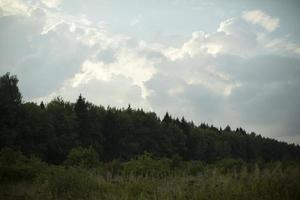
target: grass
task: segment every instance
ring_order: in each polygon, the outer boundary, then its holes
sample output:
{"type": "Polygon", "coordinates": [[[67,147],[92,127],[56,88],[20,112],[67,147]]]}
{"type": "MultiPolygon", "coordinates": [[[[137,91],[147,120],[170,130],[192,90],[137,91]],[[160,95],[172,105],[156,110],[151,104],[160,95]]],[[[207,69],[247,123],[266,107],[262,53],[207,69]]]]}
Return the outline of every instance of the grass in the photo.
{"type": "Polygon", "coordinates": [[[52,167],[48,171],[42,174],[34,181],[23,181],[15,183],[11,183],[1,184],[1,199],[52,199],[56,200],[65,199],[120,199],[124,200],[139,199],[171,199],[222,199],[226,200],[239,199],[268,199],[277,200],[275,199],[287,200],[300,199],[300,183],[299,168],[291,167],[284,169],[267,169],[261,170],[257,169],[251,172],[242,169],[241,172],[221,173],[216,169],[208,171],[200,176],[183,176],[175,175],[163,177],[164,178],[141,176],[122,176],[108,177],[96,175],[90,172],[81,169],[58,167],[52,167]]]}
{"type": "Polygon", "coordinates": [[[300,166],[299,162],[286,163],[282,162],[272,163],[249,164],[238,160],[227,160],[212,164],[204,164],[200,162],[180,162],[174,166],[173,164],[168,167],[167,160],[156,160],[143,156],[134,160],[124,163],[116,161],[104,164],[92,169],[75,166],[54,166],[43,163],[33,158],[27,158],[16,152],[5,150],[0,154],[0,199],[9,200],[99,200],[103,199],[112,200],[120,199],[121,200],[161,200],[204,200],[208,199],[215,200],[233,200],[237,199],[250,200],[255,200],[259,199],[266,200],[296,200],[300,199],[300,166]]]}

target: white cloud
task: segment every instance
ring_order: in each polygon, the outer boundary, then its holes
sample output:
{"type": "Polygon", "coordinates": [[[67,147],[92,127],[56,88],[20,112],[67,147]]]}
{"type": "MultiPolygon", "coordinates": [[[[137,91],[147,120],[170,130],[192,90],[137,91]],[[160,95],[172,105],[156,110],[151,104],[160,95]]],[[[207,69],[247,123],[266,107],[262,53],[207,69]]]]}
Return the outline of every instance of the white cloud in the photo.
{"type": "Polygon", "coordinates": [[[264,11],[258,10],[253,10],[251,11],[247,11],[243,13],[243,19],[254,24],[257,24],[261,26],[268,31],[271,32],[278,28],[279,26],[279,19],[277,18],[272,17],[263,12],[264,11]]]}
{"type": "Polygon", "coordinates": [[[108,106],[127,107],[129,103],[136,108],[143,108],[151,111],[151,107],[149,104],[142,96],[140,87],[132,83],[132,80],[125,77],[121,75],[112,75],[109,81],[100,80],[94,77],[90,77],[89,81],[83,84],[77,85],[76,87],[72,87],[72,80],[68,80],[57,90],[44,97],[34,98],[33,101],[39,102],[41,101],[48,102],[52,99],[58,96],[62,96],[66,100],[74,102],[78,97],[81,93],[88,101],[98,105],[108,106]]]}
{"type": "MultiPolygon", "coordinates": [[[[298,127],[295,119],[299,118],[299,112],[295,107],[299,107],[300,97],[295,91],[299,91],[299,60],[300,46],[290,41],[288,37],[282,38],[273,38],[269,32],[275,30],[279,25],[279,21],[259,11],[244,13],[242,17],[236,17],[224,20],[214,32],[195,31],[179,46],[170,46],[138,40],[127,35],[114,33],[103,23],[99,26],[84,14],[72,15],[53,8],[60,5],[58,0],[37,10],[34,4],[30,6],[18,0],[6,1],[0,1],[0,6],[7,17],[0,17],[0,25],[3,29],[0,34],[0,47],[3,52],[0,56],[0,72],[10,71],[19,75],[21,88],[26,100],[36,100],[49,99],[61,94],[65,99],[74,101],[81,92],[89,101],[99,104],[117,106],[126,106],[130,102],[133,106],[152,109],[162,115],[167,110],[177,116],[184,115],[198,123],[204,121],[224,126],[228,124],[235,126],[244,126],[250,130],[264,130],[264,133],[275,131],[267,127],[287,127],[292,122],[290,134],[298,127]],[[293,98],[292,106],[287,105],[293,98]],[[263,29],[250,23],[261,25],[263,29]]],[[[140,19],[138,17],[132,21],[132,25],[136,25],[140,19]]]]}
{"type": "Polygon", "coordinates": [[[41,0],[43,4],[44,4],[48,7],[50,8],[54,8],[59,6],[61,4],[62,0],[41,0]]]}
{"type": "Polygon", "coordinates": [[[210,55],[215,57],[220,54],[229,54],[236,55],[244,57],[249,57],[257,55],[263,52],[263,46],[258,42],[256,32],[243,21],[237,18],[232,18],[221,22],[217,32],[210,33],[206,33],[202,31],[197,31],[192,33],[192,37],[187,41],[179,48],[170,48],[165,51],[165,55],[172,60],[181,59],[187,56],[192,57],[199,55],[210,55]]]}
{"type": "Polygon", "coordinates": [[[279,55],[300,57],[300,45],[296,44],[297,43],[290,42],[288,38],[262,38],[263,41],[264,39],[264,47],[274,54],[279,54],[279,55]]]}
{"type": "Polygon", "coordinates": [[[72,86],[76,87],[81,84],[86,84],[91,79],[96,78],[96,79],[108,82],[112,79],[113,76],[117,75],[121,75],[129,79],[136,85],[140,87],[142,91],[142,97],[145,98],[148,94],[148,92],[144,86],[144,82],[150,79],[155,72],[154,62],[148,59],[138,51],[128,48],[121,48],[116,50],[117,51],[116,60],[109,63],[106,63],[101,60],[97,61],[90,60],[86,60],[83,64],[80,72],[76,74],[73,80],[72,86]]]}
{"type": "MultiPolygon", "coordinates": [[[[300,54],[300,46],[296,43],[290,41],[290,38],[284,37],[275,38],[270,36],[269,32],[263,31],[254,26],[252,26],[243,19],[236,17],[234,18],[230,18],[221,22],[216,32],[208,33],[201,31],[197,31],[193,32],[191,38],[184,42],[182,46],[177,48],[171,47],[164,49],[164,55],[171,60],[183,59],[187,57],[195,57],[201,55],[209,55],[215,57],[219,55],[226,54],[234,55],[246,58],[262,55],[275,54],[280,56],[297,57],[299,58],[300,54]]],[[[267,27],[267,20],[269,24],[276,24],[277,19],[268,18],[267,15],[258,19],[263,19],[260,23],[267,27]]],[[[254,15],[250,11],[247,15],[248,17],[254,15]]],[[[245,18],[245,12],[242,17],[245,18]]]]}
{"type": "MultiPolygon", "coordinates": [[[[145,41],[138,42],[125,35],[111,34],[103,27],[99,27],[93,24],[87,19],[85,15],[76,16],[72,16],[54,12],[50,10],[38,9],[33,10],[34,7],[27,7],[33,11],[26,18],[19,18],[19,23],[13,24],[15,30],[22,29],[22,32],[7,33],[5,32],[1,35],[0,42],[6,42],[5,35],[16,41],[16,46],[8,45],[12,49],[11,53],[6,50],[10,57],[4,56],[2,62],[5,66],[5,62],[11,64],[16,61],[15,68],[15,73],[22,73],[20,78],[27,78],[24,75],[24,66],[28,66],[28,73],[33,75],[37,73],[57,70],[58,75],[51,81],[43,81],[44,92],[38,92],[32,91],[24,94],[29,98],[36,98],[40,95],[47,96],[48,88],[53,90],[63,84],[61,79],[64,79],[64,84],[68,83],[73,88],[77,88],[87,84],[91,81],[97,80],[109,83],[115,77],[121,76],[131,81],[133,85],[140,88],[142,98],[146,98],[148,92],[143,83],[150,79],[156,70],[154,66],[158,59],[155,53],[157,46],[153,45],[148,45],[145,41]],[[110,55],[96,56],[105,52],[114,51],[115,57],[108,64],[106,57],[110,55]],[[16,53],[18,49],[23,49],[28,55],[24,55],[22,50],[18,56],[16,53]],[[21,37],[24,41],[20,42],[21,37]],[[14,39],[14,36],[20,39],[14,39]],[[31,25],[35,28],[30,28],[31,25]]],[[[26,80],[27,84],[23,84],[23,88],[29,87],[39,76],[26,80]]],[[[10,20],[15,21],[14,16],[10,20]]]]}
{"type": "Polygon", "coordinates": [[[0,0],[0,7],[2,10],[2,16],[16,15],[20,14],[21,15],[28,15],[30,10],[30,8],[27,4],[20,0],[0,0]]]}

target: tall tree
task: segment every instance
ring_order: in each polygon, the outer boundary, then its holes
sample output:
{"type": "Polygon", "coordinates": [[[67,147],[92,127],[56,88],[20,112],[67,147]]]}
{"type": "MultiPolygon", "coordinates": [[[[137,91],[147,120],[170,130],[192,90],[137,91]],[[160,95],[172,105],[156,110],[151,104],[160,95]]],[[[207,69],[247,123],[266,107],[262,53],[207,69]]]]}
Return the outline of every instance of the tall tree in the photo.
{"type": "Polygon", "coordinates": [[[17,121],[18,114],[22,99],[22,97],[19,91],[18,86],[18,80],[16,76],[12,76],[8,73],[7,73],[1,77],[0,78],[0,147],[7,146],[11,146],[13,145],[16,134],[16,130],[18,119],[17,121]]]}
{"type": "Polygon", "coordinates": [[[27,102],[23,103],[22,98],[17,85],[18,81],[17,77],[8,73],[0,77],[0,148],[6,146],[17,148],[26,154],[35,154],[50,163],[59,164],[65,160],[71,149],[79,147],[95,149],[103,160],[112,160],[118,158],[128,160],[147,151],[159,157],[169,157],[180,156],[185,160],[202,160],[208,162],[213,162],[219,159],[228,158],[234,158],[252,161],[260,159],[270,161],[288,159],[300,159],[300,145],[293,145],[260,136],[253,133],[249,134],[241,128],[233,130],[228,126],[223,130],[204,123],[197,127],[192,122],[188,122],[184,119],[173,119],[167,112],[162,121],[153,113],[145,112],[141,109],[135,110],[130,106],[126,109],[106,108],[94,105],[88,102],[80,95],[75,103],[66,102],[61,98],[56,98],[46,105],[27,102]]]}
{"type": "Polygon", "coordinates": [[[103,139],[101,131],[101,126],[96,107],[90,103],[86,102],[85,98],[80,94],[75,104],[74,109],[76,116],[76,130],[78,134],[79,141],[81,145],[82,146],[87,148],[87,147],[91,146],[96,150],[99,155],[102,155],[103,151],[103,145],[102,147],[103,139]]]}
{"type": "Polygon", "coordinates": [[[85,133],[87,133],[89,128],[88,125],[88,115],[87,104],[85,100],[85,98],[83,98],[81,94],[80,94],[75,104],[74,108],[76,116],[76,128],[80,142],[83,146],[87,146],[88,144],[88,135],[85,133]]]}

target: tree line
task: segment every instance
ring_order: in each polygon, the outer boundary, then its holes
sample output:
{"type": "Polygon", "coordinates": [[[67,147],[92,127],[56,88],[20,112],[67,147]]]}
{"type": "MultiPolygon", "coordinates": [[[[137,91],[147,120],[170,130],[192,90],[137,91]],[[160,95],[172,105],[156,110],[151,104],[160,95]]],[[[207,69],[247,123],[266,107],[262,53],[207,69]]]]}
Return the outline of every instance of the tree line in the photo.
{"type": "Polygon", "coordinates": [[[300,160],[300,145],[290,144],[263,137],[254,133],[247,133],[244,129],[240,128],[233,130],[228,126],[224,128],[219,128],[203,123],[197,126],[191,121],[187,121],[183,116],[181,119],[172,117],[168,112],[161,120],[154,112],[147,112],[142,109],[132,109],[130,105],[126,108],[105,107],[92,104],[80,95],[75,103],[65,101],[60,97],[55,98],[48,103],[42,103],[24,102],[18,87],[18,77],[7,73],[0,77],[0,149],[7,147],[21,151],[26,155],[34,155],[51,164],[60,164],[65,161],[70,151],[75,148],[92,148],[99,156],[101,161],[106,162],[118,159],[122,161],[127,161],[147,152],[158,158],[179,158],[183,160],[199,160],[209,163],[226,158],[241,159],[248,162],[287,160],[300,160]]]}

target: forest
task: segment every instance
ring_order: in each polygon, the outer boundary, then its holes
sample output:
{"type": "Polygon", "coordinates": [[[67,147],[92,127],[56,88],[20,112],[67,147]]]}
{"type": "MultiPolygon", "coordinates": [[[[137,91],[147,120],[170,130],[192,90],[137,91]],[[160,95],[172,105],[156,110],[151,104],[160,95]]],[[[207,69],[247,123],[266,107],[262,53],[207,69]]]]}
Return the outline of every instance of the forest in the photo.
{"type": "Polygon", "coordinates": [[[18,87],[18,78],[14,75],[7,73],[0,77],[0,199],[300,199],[300,146],[267,138],[253,132],[249,133],[242,128],[233,129],[228,125],[222,128],[205,123],[197,124],[184,118],[173,117],[167,112],[162,119],[155,113],[133,108],[129,104],[127,108],[105,107],[91,103],[80,94],[75,102],[64,101],[62,97],[57,97],[46,103],[24,102],[18,87]]]}

